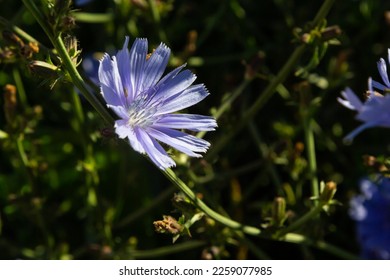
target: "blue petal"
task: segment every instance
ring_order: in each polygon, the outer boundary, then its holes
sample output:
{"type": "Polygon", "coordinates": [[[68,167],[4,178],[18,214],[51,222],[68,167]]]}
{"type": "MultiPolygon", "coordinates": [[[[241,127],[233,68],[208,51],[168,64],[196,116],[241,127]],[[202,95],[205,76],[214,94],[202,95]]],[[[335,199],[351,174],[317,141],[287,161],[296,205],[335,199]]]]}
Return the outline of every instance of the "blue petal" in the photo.
{"type": "Polygon", "coordinates": [[[380,90],[383,91],[387,88],[386,87],[380,83],[374,80],[372,80],[372,87],[380,90]]]}
{"type": "Polygon", "coordinates": [[[78,6],[82,6],[87,4],[93,1],[94,0],[75,0],[75,5],[78,6]]]}
{"type": "Polygon", "coordinates": [[[363,108],[359,113],[356,118],[365,122],[376,122],[378,126],[386,127],[390,127],[390,113],[389,109],[390,105],[390,95],[380,96],[373,95],[368,99],[363,108]]]}
{"type": "Polygon", "coordinates": [[[100,61],[99,69],[98,71],[99,79],[101,87],[101,92],[104,98],[109,105],[117,106],[125,104],[125,99],[123,93],[123,88],[121,78],[118,71],[117,62],[114,56],[112,60],[106,53],[100,61]]]}
{"type": "Polygon", "coordinates": [[[377,64],[379,73],[380,73],[382,79],[385,84],[389,89],[390,87],[390,83],[388,77],[386,63],[384,59],[382,57],[378,62],[377,64]]]}
{"type": "Polygon", "coordinates": [[[129,52],[127,51],[127,47],[128,37],[126,39],[123,50],[118,53],[118,60],[121,77],[122,80],[127,92],[126,92],[128,103],[131,103],[141,91],[140,89],[142,81],[144,77],[144,70],[146,62],[146,59],[148,44],[146,39],[138,38],[135,40],[129,52]]]}
{"type": "Polygon", "coordinates": [[[185,64],[182,65],[176,68],[164,76],[158,83],[156,87],[158,88],[164,85],[169,81],[175,77],[176,77],[179,72],[187,65],[185,64]]]}
{"type": "Polygon", "coordinates": [[[158,110],[157,114],[161,115],[162,114],[170,113],[178,111],[189,107],[198,103],[202,100],[209,95],[209,93],[203,84],[198,84],[192,86],[181,92],[175,96],[173,96],[167,100],[165,100],[164,104],[158,110]]]}
{"type": "Polygon", "coordinates": [[[159,86],[157,94],[159,99],[167,99],[177,94],[178,93],[182,92],[186,89],[196,80],[196,76],[189,70],[184,70],[184,71],[178,74],[170,80],[166,81],[163,85],[159,86]]]}
{"type": "Polygon", "coordinates": [[[142,154],[146,153],[145,152],[145,151],[139,139],[140,139],[140,135],[138,127],[133,129],[130,125],[128,125],[126,120],[117,120],[115,123],[115,131],[118,136],[123,139],[128,138],[130,144],[133,149],[138,152],[142,154]]]}
{"type": "Polygon", "coordinates": [[[201,155],[195,152],[206,152],[210,144],[210,143],[202,139],[197,138],[193,136],[182,132],[167,128],[157,127],[152,128],[148,128],[148,132],[151,136],[164,143],[169,145],[178,150],[192,157],[201,157],[201,155]]]}
{"type": "Polygon", "coordinates": [[[360,100],[350,88],[346,88],[345,90],[341,92],[341,94],[345,99],[338,98],[338,101],[344,106],[352,110],[355,110],[360,111],[363,105],[363,104],[360,100]]]}
{"type": "Polygon", "coordinates": [[[128,119],[128,115],[126,110],[125,107],[121,106],[122,105],[118,106],[108,105],[107,106],[114,111],[116,115],[122,119],[128,120],[126,119],[128,119]]]}
{"type": "Polygon", "coordinates": [[[163,74],[168,63],[170,55],[170,50],[165,44],[161,43],[157,49],[153,52],[151,56],[146,62],[142,84],[141,91],[143,91],[155,85],[159,80],[163,74]]]}
{"type": "Polygon", "coordinates": [[[139,129],[139,138],[138,138],[146,153],[155,165],[161,169],[165,170],[164,169],[172,167],[176,165],[174,161],[170,158],[166,152],[158,142],[149,136],[146,132],[141,129],[139,129]]]}
{"type": "Polygon", "coordinates": [[[390,48],[388,48],[388,61],[390,64],[390,48]]]}
{"type": "Polygon", "coordinates": [[[156,126],[177,129],[185,129],[193,131],[214,131],[217,126],[216,120],[214,118],[207,116],[192,114],[168,114],[161,117],[155,124],[156,126]]]}

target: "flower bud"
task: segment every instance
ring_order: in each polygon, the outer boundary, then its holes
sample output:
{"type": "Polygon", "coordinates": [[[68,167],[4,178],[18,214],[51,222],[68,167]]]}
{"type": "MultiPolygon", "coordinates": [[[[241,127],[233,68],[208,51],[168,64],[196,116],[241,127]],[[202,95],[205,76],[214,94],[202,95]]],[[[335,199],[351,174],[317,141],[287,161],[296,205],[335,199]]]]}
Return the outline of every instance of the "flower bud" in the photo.
{"type": "Polygon", "coordinates": [[[341,35],[342,31],[339,26],[335,25],[333,26],[331,26],[327,27],[321,31],[321,39],[324,41],[328,41],[337,37],[340,35],[341,35]]]}
{"type": "Polygon", "coordinates": [[[39,48],[38,43],[34,42],[29,42],[29,44],[24,45],[20,50],[21,57],[22,56],[26,58],[26,59],[30,59],[34,53],[38,53],[39,52],[39,48]]]}
{"type": "Polygon", "coordinates": [[[161,220],[153,222],[153,224],[155,228],[156,231],[160,233],[169,233],[173,235],[179,234],[183,229],[183,226],[179,224],[177,220],[171,216],[163,215],[163,220],[161,220]]]}
{"type": "Polygon", "coordinates": [[[8,123],[13,123],[13,119],[14,120],[17,103],[16,91],[16,87],[14,85],[8,84],[4,86],[4,108],[5,116],[7,120],[8,123]]]}
{"type": "Polygon", "coordinates": [[[324,202],[325,203],[329,203],[333,198],[337,190],[337,184],[331,180],[324,185],[322,187],[322,191],[320,195],[320,201],[324,202]]]}
{"type": "Polygon", "coordinates": [[[58,76],[58,67],[52,64],[43,61],[39,61],[33,60],[35,61],[31,61],[28,66],[30,70],[32,73],[45,78],[54,78],[58,76]]]}
{"type": "Polygon", "coordinates": [[[284,198],[282,197],[276,197],[274,200],[273,204],[272,211],[273,224],[278,227],[282,226],[286,218],[286,202],[284,198]]]}
{"type": "Polygon", "coordinates": [[[0,62],[8,62],[12,61],[15,57],[15,52],[8,47],[3,48],[5,49],[0,48],[0,62]]]}
{"type": "Polygon", "coordinates": [[[78,50],[78,42],[76,37],[72,36],[69,35],[64,38],[64,43],[70,57],[72,61],[75,66],[78,66],[79,63],[78,58],[82,51],[78,50]]]}
{"type": "Polygon", "coordinates": [[[14,45],[20,48],[22,48],[24,45],[24,43],[22,39],[13,32],[8,30],[3,30],[2,35],[3,37],[9,44],[14,45]]]}

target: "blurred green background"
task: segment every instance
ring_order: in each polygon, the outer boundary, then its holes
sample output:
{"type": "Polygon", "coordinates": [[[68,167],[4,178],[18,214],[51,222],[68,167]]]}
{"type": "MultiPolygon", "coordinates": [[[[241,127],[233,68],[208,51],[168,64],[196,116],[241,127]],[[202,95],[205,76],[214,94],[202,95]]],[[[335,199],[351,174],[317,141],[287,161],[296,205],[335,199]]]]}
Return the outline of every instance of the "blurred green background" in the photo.
{"type": "MultiPolygon", "coordinates": [[[[254,0],[207,0],[195,1],[173,0],[115,0],[111,1],[94,1],[82,6],[72,5],[71,17],[62,20],[72,28],[65,31],[78,39],[81,58],[99,57],[103,51],[113,54],[123,46],[124,36],[148,38],[150,51],[163,41],[172,49],[169,69],[184,63],[198,76],[197,83],[205,83],[211,94],[204,101],[187,110],[191,113],[211,115],[234,93],[240,93],[218,120],[219,128],[204,137],[212,143],[209,157],[187,161],[178,152],[170,151],[179,164],[173,171],[214,209],[238,221],[267,229],[274,197],[283,196],[287,203],[287,224],[306,212],[310,205],[310,179],[303,126],[308,111],[314,120],[313,130],[316,142],[317,176],[320,181],[334,181],[339,185],[335,198],[341,203],[296,231],[315,240],[323,240],[357,256],[359,251],[353,222],[348,218],[348,200],[357,190],[357,181],[371,171],[364,163],[364,155],[382,156],[389,152],[388,131],[380,128],[370,129],[358,136],[350,146],[343,143],[343,137],[358,125],[353,113],[340,105],[336,99],[347,85],[363,98],[369,76],[379,80],[375,63],[382,57],[387,57],[387,49],[390,45],[390,3],[386,1],[353,0],[335,1],[324,26],[338,26],[342,32],[329,42],[326,52],[317,65],[303,71],[313,56],[313,49],[309,47],[287,79],[250,122],[217,153],[213,153],[214,144],[235,129],[241,117],[278,72],[302,40],[308,23],[314,18],[323,1],[254,0]]],[[[272,240],[272,230],[260,238],[240,235],[204,217],[190,228],[191,236],[182,236],[172,245],[172,236],[156,233],[152,223],[167,214],[179,219],[180,211],[170,200],[177,191],[158,169],[137,153],[124,141],[117,139],[71,83],[59,81],[53,85],[53,79],[33,73],[28,66],[31,60],[47,61],[48,53],[43,47],[29,57],[11,48],[13,56],[7,52],[11,44],[4,35],[13,23],[50,49],[51,43],[34,19],[20,1],[0,0],[1,31],[0,82],[3,93],[0,102],[0,259],[129,259],[138,258],[201,259],[246,259],[261,258],[284,259],[326,259],[343,257],[309,246],[272,240]],[[7,85],[15,85],[16,100],[7,101],[7,85]]],[[[29,43],[22,37],[23,44],[29,43]]]]}

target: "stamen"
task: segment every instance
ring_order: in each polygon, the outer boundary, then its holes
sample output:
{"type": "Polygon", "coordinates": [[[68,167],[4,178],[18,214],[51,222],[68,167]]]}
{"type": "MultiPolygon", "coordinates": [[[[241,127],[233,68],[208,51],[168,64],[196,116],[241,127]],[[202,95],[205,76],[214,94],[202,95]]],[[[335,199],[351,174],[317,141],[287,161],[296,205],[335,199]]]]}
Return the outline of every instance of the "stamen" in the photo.
{"type": "Polygon", "coordinates": [[[128,108],[128,117],[129,115],[128,124],[131,126],[147,127],[154,123],[158,119],[154,115],[157,111],[159,106],[158,106],[157,102],[152,102],[151,98],[146,94],[142,94],[142,95],[132,102],[128,108]]]}

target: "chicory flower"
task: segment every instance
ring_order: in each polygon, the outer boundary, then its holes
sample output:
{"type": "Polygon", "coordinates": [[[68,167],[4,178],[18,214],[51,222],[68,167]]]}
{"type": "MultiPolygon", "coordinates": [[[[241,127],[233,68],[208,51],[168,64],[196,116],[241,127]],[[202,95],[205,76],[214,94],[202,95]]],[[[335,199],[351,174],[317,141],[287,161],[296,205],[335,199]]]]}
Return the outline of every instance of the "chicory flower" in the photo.
{"type": "MultiPolygon", "coordinates": [[[[341,94],[343,98],[338,98],[339,102],[346,107],[357,112],[356,118],[364,123],[345,137],[346,142],[351,142],[355,136],[365,129],[372,127],[390,127],[390,95],[388,94],[390,91],[390,83],[385,60],[382,57],[377,64],[378,70],[383,82],[383,84],[369,78],[368,85],[367,98],[365,102],[362,102],[350,88],[346,88],[341,94]],[[380,90],[384,95],[378,92],[374,91],[374,89],[380,90]]],[[[390,64],[390,48],[388,51],[388,60],[390,64]]]]}
{"type": "MultiPolygon", "coordinates": [[[[382,95],[377,93],[372,90],[371,86],[369,86],[369,95],[365,102],[363,103],[350,88],[346,88],[341,94],[344,99],[338,97],[338,101],[343,105],[349,109],[357,111],[356,119],[365,122],[350,133],[345,137],[345,141],[351,142],[355,136],[364,130],[368,128],[375,127],[390,127],[390,94],[382,95]]],[[[369,84],[371,84],[371,80],[369,80],[369,84]]]]}
{"type": "Polygon", "coordinates": [[[206,152],[211,143],[181,131],[184,129],[196,132],[201,131],[213,131],[218,125],[213,117],[194,114],[175,113],[175,112],[189,107],[203,100],[209,93],[204,84],[193,84],[196,77],[190,70],[183,70],[185,65],[180,66],[162,77],[169,60],[170,50],[165,44],[161,43],[152,54],[148,56],[148,43],[146,39],[136,39],[129,52],[128,48],[129,38],[126,37],[123,47],[116,55],[111,57],[106,53],[101,60],[98,73],[102,93],[108,107],[112,109],[119,118],[115,123],[115,131],[119,138],[127,138],[132,148],[139,153],[148,155],[152,162],[162,170],[176,165],[174,161],[163,148],[159,142],[164,143],[192,157],[201,157],[200,153],[206,152]]]}

